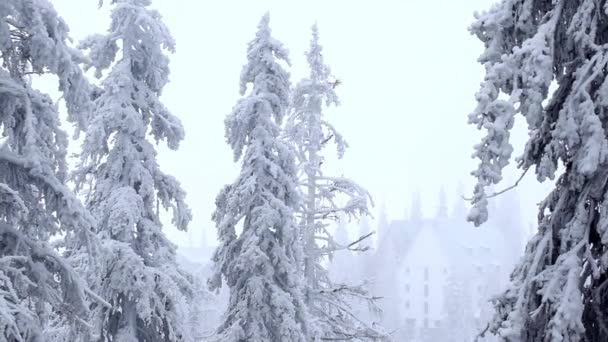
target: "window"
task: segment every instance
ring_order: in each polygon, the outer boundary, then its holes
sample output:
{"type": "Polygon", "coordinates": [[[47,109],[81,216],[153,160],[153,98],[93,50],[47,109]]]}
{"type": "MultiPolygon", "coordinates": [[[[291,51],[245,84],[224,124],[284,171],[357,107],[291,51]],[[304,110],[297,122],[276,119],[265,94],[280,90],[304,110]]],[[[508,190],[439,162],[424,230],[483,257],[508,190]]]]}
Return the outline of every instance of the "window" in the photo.
{"type": "Polygon", "coordinates": [[[429,303],[426,301],[425,300],[424,307],[424,311],[425,315],[428,315],[429,313],[429,303]]]}
{"type": "Polygon", "coordinates": [[[406,267],[405,271],[406,275],[408,275],[409,277],[410,273],[410,268],[409,267],[410,266],[406,267]]]}
{"type": "Polygon", "coordinates": [[[429,296],[429,286],[430,285],[426,284],[424,286],[424,296],[427,297],[429,296]]]}
{"type": "Polygon", "coordinates": [[[425,318],[424,321],[424,327],[427,328],[428,328],[429,323],[427,318],[425,318]]]}
{"type": "Polygon", "coordinates": [[[410,302],[408,299],[405,303],[405,308],[408,309],[410,308],[410,302]]]}
{"type": "Polygon", "coordinates": [[[424,270],[424,280],[427,281],[428,281],[429,277],[429,271],[428,267],[425,267],[424,270]]]}
{"type": "Polygon", "coordinates": [[[435,327],[438,328],[440,327],[440,322],[439,320],[435,320],[434,323],[435,327]]]}
{"type": "Polygon", "coordinates": [[[405,286],[405,291],[409,293],[410,291],[410,286],[411,285],[407,284],[405,286]]]}

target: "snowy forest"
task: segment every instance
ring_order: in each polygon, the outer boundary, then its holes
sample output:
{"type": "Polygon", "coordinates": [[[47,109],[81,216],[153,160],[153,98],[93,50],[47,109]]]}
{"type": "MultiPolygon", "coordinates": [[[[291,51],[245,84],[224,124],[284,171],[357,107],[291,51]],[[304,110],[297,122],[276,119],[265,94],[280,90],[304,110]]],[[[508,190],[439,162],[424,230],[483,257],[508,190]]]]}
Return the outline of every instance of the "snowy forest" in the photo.
{"type": "Polygon", "coordinates": [[[0,342],[317,342],[328,341],[407,342],[608,342],[608,113],[608,0],[500,0],[442,1],[384,0],[376,2],[295,2],[274,0],[210,2],[187,0],[0,0],[0,342]]]}

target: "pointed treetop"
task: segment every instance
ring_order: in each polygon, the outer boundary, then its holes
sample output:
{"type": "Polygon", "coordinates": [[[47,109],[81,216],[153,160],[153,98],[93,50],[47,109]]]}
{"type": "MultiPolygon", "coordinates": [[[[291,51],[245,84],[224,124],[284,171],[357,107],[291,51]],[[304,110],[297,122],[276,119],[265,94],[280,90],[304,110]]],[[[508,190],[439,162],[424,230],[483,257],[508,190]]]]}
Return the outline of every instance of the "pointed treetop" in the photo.
{"type": "Polygon", "coordinates": [[[437,216],[439,218],[447,218],[448,216],[448,210],[446,194],[445,187],[442,185],[440,188],[438,202],[439,200],[437,216]]]}
{"type": "Polygon", "coordinates": [[[270,16],[269,11],[266,11],[263,15],[258,26],[258,28],[259,28],[263,26],[269,27],[270,16]]]}
{"type": "Polygon", "coordinates": [[[325,63],[322,52],[323,48],[319,41],[319,31],[316,21],[311,28],[312,34],[309,50],[305,53],[310,69],[310,78],[313,83],[323,83],[323,86],[327,87],[325,91],[327,95],[326,101],[326,105],[332,105],[330,104],[340,105],[337,96],[332,90],[342,82],[331,74],[331,68],[325,63]]]}
{"type": "Polygon", "coordinates": [[[387,223],[388,221],[386,210],[386,205],[384,200],[382,200],[378,210],[378,217],[379,223],[387,223]]]}
{"type": "Polygon", "coordinates": [[[290,75],[278,61],[283,61],[289,65],[288,51],[281,42],[271,37],[268,25],[269,20],[268,13],[262,17],[255,38],[248,43],[247,56],[247,62],[242,69],[240,79],[240,93],[244,96],[233,109],[232,113],[225,119],[226,135],[227,141],[234,151],[234,161],[240,159],[244,148],[251,141],[251,137],[256,129],[262,126],[273,136],[279,134],[278,130],[289,104],[290,92],[290,75]],[[251,93],[245,94],[251,84],[251,93]]]}
{"type": "Polygon", "coordinates": [[[415,191],[412,195],[412,198],[410,214],[410,219],[411,221],[418,222],[422,220],[422,211],[421,196],[419,191],[415,191]]]}
{"type": "MultiPolygon", "coordinates": [[[[272,31],[269,25],[270,18],[268,12],[261,18],[255,38],[248,44],[247,61],[242,70],[240,84],[240,94],[244,95],[247,89],[247,84],[252,83],[256,95],[262,92],[266,92],[270,89],[269,86],[273,84],[272,78],[264,77],[255,77],[261,73],[270,73],[282,79],[289,79],[289,73],[284,70],[277,61],[281,60],[290,66],[290,61],[288,55],[288,51],[283,44],[271,36],[272,31]]],[[[284,89],[277,90],[282,93],[284,89]]]]}
{"type": "Polygon", "coordinates": [[[314,43],[318,43],[319,38],[318,29],[318,23],[315,21],[313,25],[312,24],[311,29],[313,37],[313,38],[311,41],[311,45],[312,47],[314,41],[314,43]]]}
{"type": "Polygon", "coordinates": [[[271,36],[272,31],[269,25],[270,20],[270,16],[268,11],[264,13],[264,14],[261,18],[257,26],[256,38],[265,39],[269,39],[271,36]]]}
{"type": "Polygon", "coordinates": [[[207,247],[207,243],[206,228],[203,228],[201,231],[200,246],[198,246],[202,249],[206,249],[207,247]]]}
{"type": "Polygon", "coordinates": [[[378,214],[378,222],[377,222],[379,238],[383,238],[387,235],[388,231],[388,220],[386,210],[386,206],[384,201],[383,199],[379,207],[378,214]]]}
{"type": "Polygon", "coordinates": [[[322,54],[323,48],[319,43],[319,34],[316,22],[311,28],[312,32],[312,36],[309,49],[305,54],[310,67],[310,77],[313,82],[325,81],[329,78],[331,71],[329,66],[325,64],[324,59],[322,54]]]}

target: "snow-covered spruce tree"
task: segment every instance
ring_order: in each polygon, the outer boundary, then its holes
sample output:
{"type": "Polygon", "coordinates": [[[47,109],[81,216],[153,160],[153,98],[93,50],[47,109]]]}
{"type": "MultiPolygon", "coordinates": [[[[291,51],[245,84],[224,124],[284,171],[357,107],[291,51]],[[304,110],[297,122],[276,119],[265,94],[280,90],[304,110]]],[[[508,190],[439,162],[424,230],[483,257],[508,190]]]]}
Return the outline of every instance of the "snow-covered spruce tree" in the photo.
{"type": "Polygon", "coordinates": [[[606,137],[608,94],[608,33],[606,29],[608,5],[604,1],[584,0],[504,0],[479,16],[470,29],[487,47],[479,60],[485,65],[486,76],[476,97],[478,104],[469,121],[488,133],[475,148],[475,155],[481,162],[473,174],[478,180],[469,219],[478,225],[487,219],[487,195],[483,189],[500,181],[503,168],[509,163],[513,151],[509,138],[516,113],[524,115],[528,125],[529,135],[523,154],[516,162],[524,172],[534,167],[539,182],[554,178],[560,164],[564,167],[554,189],[541,204],[538,217],[538,231],[528,244],[524,257],[512,274],[510,287],[495,300],[496,316],[489,329],[506,341],[608,341],[608,256],[607,252],[608,236],[608,144],[606,137]]]}
{"type": "Polygon", "coordinates": [[[0,341],[48,341],[48,336],[44,332],[51,318],[60,316],[70,329],[85,329],[86,323],[80,317],[86,317],[88,305],[86,295],[88,291],[82,280],[49,242],[68,233],[90,248],[95,244],[91,232],[94,221],[70,189],[65,186],[67,168],[65,159],[68,142],[67,136],[61,129],[57,106],[50,96],[34,88],[32,84],[32,75],[55,75],[59,82],[59,91],[66,103],[68,118],[79,129],[84,126],[90,109],[89,86],[79,67],[81,56],[67,45],[68,26],[58,15],[48,0],[2,0],[0,4],[0,341]]]}
{"type": "Polygon", "coordinates": [[[79,190],[83,189],[87,199],[86,204],[97,220],[96,234],[101,241],[103,254],[98,267],[87,269],[87,276],[94,291],[111,304],[112,308],[96,305],[92,309],[92,320],[96,327],[92,340],[129,342],[144,341],[188,341],[185,298],[192,295],[191,278],[177,265],[174,246],[163,233],[159,212],[159,205],[173,214],[172,222],[179,230],[186,230],[191,217],[190,211],[184,201],[185,194],[176,178],[162,172],[156,160],[155,146],[149,139],[165,140],[171,149],[176,149],[185,134],[179,119],[172,115],[159,99],[162,90],[168,81],[169,61],[164,51],[174,51],[174,42],[159,13],[149,8],[150,0],[117,0],[112,2],[111,23],[107,34],[88,37],[81,46],[89,52],[90,65],[96,69],[96,76],[101,77],[103,70],[112,66],[107,75],[102,81],[94,102],[93,112],[82,147],[80,163],[74,173],[74,178],[79,190]]]}
{"type": "Polygon", "coordinates": [[[234,159],[242,161],[241,173],[234,182],[223,189],[216,199],[217,208],[213,216],[217,226],[220,244],[213,257],[216,269],[215,274],[210,280],[210,287],[216,289],[222,285],[222,274],[230,290],[228,310],[215,336],[216,341],[260,342],[265,341],[310,341],[308,316],[304,299],[300,264],[301,246],[297,226],[294,221],[294,208],[299,201],[296,189],[296,172],[293,151],[279,139],[280,125],[288,105],[289,93],[289,75],[279,62],[289,63],[288,53],[281,43],[272,37],[269,25],[269,15],[265,14],[259,24],[255,38],[248,44],[247,63],[241,72],[240,89],[241,95],[248,94],[237,102],[232,112],[225,120],[227,141],[234,151],[234,159]],[[242,232],[237,233],[237,225],[242,226],[242,232]]]}
{"type": "Polygon", "coordinates": [[[301,193],[302,201],[297,211],[304,247],[304,271],[307,287],[306,298],[310,313],[318,320],[319,334],[324,339],[349,339],[374,340],[382,337],[380,333],[354,315],[351,305],[353,300],[361,300],[373,302],[364,286],[360,285],[337,284],[332,281],[324,264],[325,259],[340,251],[366,249],[358,244],[372,234],[370,233],[351,244],[337,243],[328,228],[342,216],[350,218],[369,214],[369,206],[371,199],[367,191],[348,178],[328,176],[323,173],[323,149],[333,140],[336,146],[338,157],[342,157],[347,145],[340,133],[324,118],[324,107],[338,104],[338,99],[334,89],[337,83],[332,78],[329,68],[324,62],[316,23],[312,28],[312,39],[306,55],[310,70],[310,76],[301,80],[294,89],[291,106],[285,129],[285,138],[295,148],[299,170],[299,189],[301,193]]]}

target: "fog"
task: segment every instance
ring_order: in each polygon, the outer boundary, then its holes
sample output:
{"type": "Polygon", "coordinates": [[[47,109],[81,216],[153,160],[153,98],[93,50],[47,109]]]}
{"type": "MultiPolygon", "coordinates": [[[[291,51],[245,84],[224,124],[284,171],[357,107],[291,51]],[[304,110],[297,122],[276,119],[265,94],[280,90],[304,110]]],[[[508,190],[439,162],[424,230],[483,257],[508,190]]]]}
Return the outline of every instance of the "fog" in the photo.
{"type": "MultiPolygon", "coordinates": [[[[216,193],[237,176],[239,168],[224,138],[224,119],[239,97],[239,75],[245,60],[247,46],[263,13],[269,10],[273,34],[290,50],[292,82],[296,82],[307,72],[304,54],[309,42],[311,25],[317,22],[326,61],[342,84],[336,89],[342,105],[327,111],[327,119],[337,127],[350,145],[341,161],[331,155],[326,159],[327,173],[348,176],[367,188],[374,200],[373,216],[363,222],[343,222],[341,235],[345,243],[363,231],[377,232],[366,243],[372,248],[365,253],[346,252],[329,263],[333,274],[338,278],[351,281],[370,279],[374,293],[384,298],[378,303],[384,314],[376,319],[398,336],[397,341],[439,340],[448,334],[459,341],[469,340],[482,327],[490,296],[504,286],[510,269],[522,253],[525,240],[531,235],[538,203],[547,193],[550,184],[539,185],[532,174],[527,175],[516,189],[491,200],[490,221],[477,229],[465,221],[467,203],[461,198],[471,195],[474,181],[469,174],[478,163],[469,156],[480,136],[476,129],[467,125],[467,116],[475,106],[474,94],[483,78],[483,68],[476,61],[484,46],[466,30],[475,12],[489,8],[493,0],[441,1],[389,0],[375,1],[216,1],[156,0],[152,4],[163,16],[177,43],[177,52],[171,56],[171,79],[162,97],[166,106],[181,119],[186,129],[186,137],[176,152],[159,146],[159,162],[162,168],[181,182],[194,216],[187,234],[173,229],[167,219],[166,232],[190,268],[206,274],[212,247],[217,244],[212,215],[216,193]],[[446,291],[465,291],[471,312],[448,312],[450,307],[463,307],[463,303],[446,303],[446,291]],[[449,334],[448,315],[469,317],[460,337],[449,334]],[[449,277],[443,270],[449,267],[458,270],[458,277],[449,277]],[[455,249],[446,248],[446,241],[454,241],[455,249]]],[[[105,31],[109,17],[106,8],[98,9],[95,1],[54,0],[53,4],[70,25],[72,37],[77,41],[92,33],[105,31]]],[[[510,165],[497,191],[510,186],[519,178],[521,171],[510,165]]],[[[520,129],[513,136],[513,146],[522,146],[527,133],[520,129]]]]}
{"type": "MultiPolygon", "coordinates": [[[[224,137],[223,120],[238,98],[238,80],[247,45],[262,13],[270,11],[273,34],[290,49],[292,81],[296,82],[306,71],[304,54],[310,38],[310,26],[317,21],[325,57],[333,72],[343,82],[337,90],[342,106],[328,111],[328,118],[343,134],[350,146],[342,160],[329,160],[326,165],[334,174],[345,174],[365,186],[374,198],[377,209],[384,205],[389,218],[401,218],[409,205],[412,193],[420,192],[424,215],[433,215],[439,190],[443,186],[451,199],[472,193],[473,178],[468,175],[477,163],[471,158],[472,146],[480,139],[476,129],[467,125],[467,115],[475,106],[474,95],[483,77],[483,68],[476,61],[484,46],[466,30],[476,12],[490,7],[492,0],[423,2],[415,1],[348,2],[234,1],[213,2],[176,0],[155,0],[153,6],[161,12],[177,43],[177,52],[171,56],[171,81],[165,89],[163,99],[172,112],[180,117],[186,128],[186,138],[177,152],[160,149],[160,161],[164,169],[178,178],[188,192],[188,201],[194,212],[190,236],[173,231],[170,235],[177,244],[188,245],[189,241],[200,241],[203,230],[213,241],[213,224],[210,219],[216,194],[223,185],[232,181],[238,171],[224,137]],[[464,193],[457,193],[460,185],[464,193]]],[[[106,11],[97,9],[94,0],[88,3],[72,0],[54,0],[54,5],[70,25],[73,38],[78,39],[106,29],[109,18],[106,11]]],[[[542,198],[546,187],[538,187],[530,174],[519,188],[526,223],[533,223],[536,205],[542,198]]],[[[506,173],[504,186],[510,186],[519,176],[519,172],[511,168],[506,173]]],[[[524,132],[513,137],[515,146],[525,138],[524,132]]]]}

